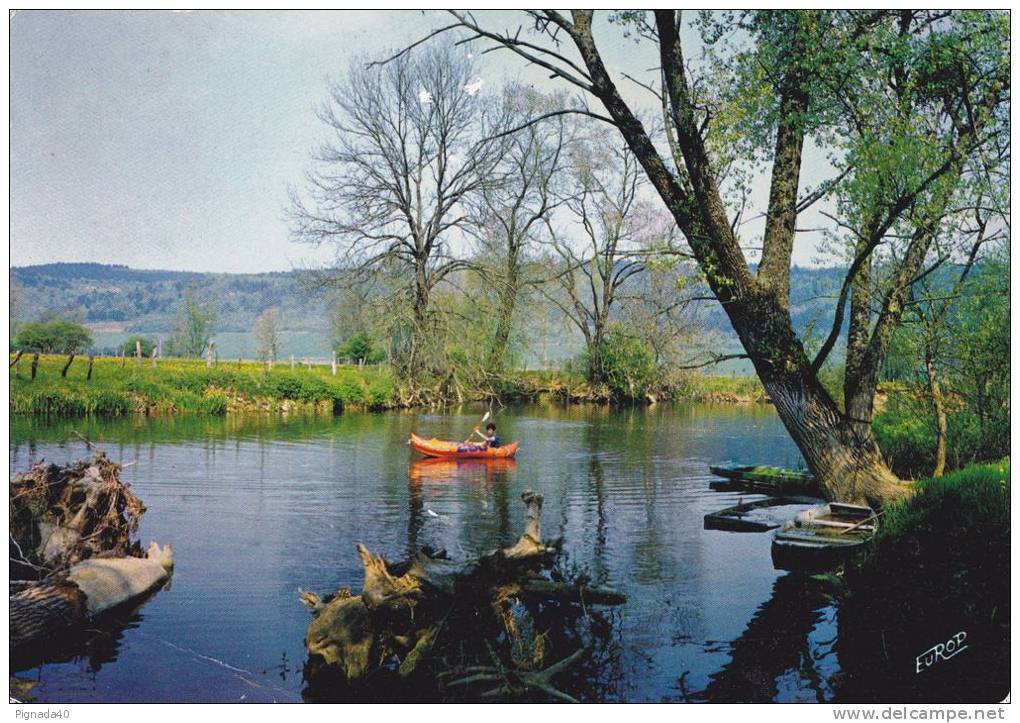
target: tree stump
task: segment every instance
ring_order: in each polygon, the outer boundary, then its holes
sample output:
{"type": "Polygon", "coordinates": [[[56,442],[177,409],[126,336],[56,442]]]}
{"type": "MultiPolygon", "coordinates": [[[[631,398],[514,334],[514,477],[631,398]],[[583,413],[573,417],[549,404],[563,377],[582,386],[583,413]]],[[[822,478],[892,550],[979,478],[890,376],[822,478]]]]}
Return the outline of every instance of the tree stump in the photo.
{"type": "Polygon", "coordinates": [[[542,661],[548,636],[556,634],[559,645],[566,645],[563,631],[539,632],[533,616],[527,624],[519,617],[545,610],[544,614],[566,626],[571,619],[589,616],[589,606],[622,604],[627,598],[612,590],[587,587],[585,578],[572,582],[544,577],[541,571],[552,566],[562,540],[543,540],[540,522],[543,497],[527,489],[521,496],[526,506],[526,529],[514,545],[455,562],[444,553],[423,548],[401,563],[390,563],[361,545],[356,547],[365,572],[361,594],[355,596],[347,586],[327,599],[299,589],[301,601],[314,612],[305,637],[309,658],[305,673],[311,682],[331,673],[346,685],[365,684],[394,674],[398,680],[423,675],[450,692],[462,695],[478,682],[492,682],[492,689],[479,697],[512,696],[529,692],[572,702],[574,698],[553,688],[552,677],[585,657],[585,646],[573,644],[574,652],[544,670],[530,669],[542,661]],[[464,651],[469,647],[481,653],[480,663],[493,663],[479,679],[470,674],[479,667],[468,664],[464,651]],[[500,656],[489,639],[505,648],[500,656]],[[451,676],[456,682],[443,682],[443,676],[451,676]],[[525,628],[534,633],[526,641],[525,628]]]}

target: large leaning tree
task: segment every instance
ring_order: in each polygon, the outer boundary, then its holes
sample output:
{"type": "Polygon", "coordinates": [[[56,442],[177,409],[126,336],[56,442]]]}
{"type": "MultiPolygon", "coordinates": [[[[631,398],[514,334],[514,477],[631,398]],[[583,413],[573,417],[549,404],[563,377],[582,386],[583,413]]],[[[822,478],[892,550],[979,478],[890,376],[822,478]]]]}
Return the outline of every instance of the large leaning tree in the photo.
{"type": "Polygon", "coordinates": [[[412,381],[428,368],[427,349],[432,329],[433,294],[439,284],[470,265],[458,236],[467,219],[466,198],[494,181],[504,142],[494,138],[502,128],[492,109],[501,107],[481,87],[473,63],[464,49],[439,44],[416,56],[404,56],[387,63],[352,62],[344,80],[333,84],[319,114],[331,134],[314,155],[305,193],[292,192],[290,216],[293,235],[297,241],[334,246],[336,253],[335,275],[341,287],[360,282],[386,287],[396,279],[406,313],[405,343],[396,351],[402,372],[412,381]]]}
{"type": "Polygon", "coordinates": [[[688,30],[680,11],[628,12],[615,15],[616,28],[601,25],[598,32],[623,33],[655,48],[659,66],[652,80],[635,79],[661,102],[668,146],[658,145],[619,85],[634,80],[608,67],[595,35],[595,11],[526,11],[520,28],[499,30],[469,13],[452,12],[453,21],[425,37],[451,32],[513,54],[578,90],[579,103],[559,111],[596,117],[619,130],[688,242],[710,288],[726,312],[786,428],[830,498],[879,505],[907,491],[884,463],[870,426],[877,373],[913,282],[921,273],[936,231],[961,191],[966,170],[1008,125],[1009,88],[1008,17],[1001,12],[897,11],[767,11],[699,17],[709,47],[735,28],[749,41],[744,47],[710,53],[696,73],[684,51],[688,30]],[[799,216],[808,204],[828,194],[836,195],[844,245],[850,250],[845,279],[836,302],[833,328],[817,354],[809,354],[790,321],[789,280],[799,216]],[[757,266],[752,269],[720,177],[719,138],[770,167],[769,192],[757,266]],[[846,315],[849,319],[842,409],[820,382],[818,372],[839,340],[846,315]],[[809,139],[831,150],[832,179],[802,196],[801,170],[809,139]],[[751,118],[742,119],[728,99],[749,103],[751,118]]]}

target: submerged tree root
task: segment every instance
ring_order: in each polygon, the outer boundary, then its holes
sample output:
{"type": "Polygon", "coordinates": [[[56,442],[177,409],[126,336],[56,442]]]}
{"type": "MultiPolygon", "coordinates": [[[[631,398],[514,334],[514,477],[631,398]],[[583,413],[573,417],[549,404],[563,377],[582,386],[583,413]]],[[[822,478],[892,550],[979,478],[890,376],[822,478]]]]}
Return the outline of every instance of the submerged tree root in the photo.
{"type": "Polygon", "coordinates": [[[11,580],[9,587],[10,649],[14,657],[46,640],[87,624],[93,617],[141,597],[168,581],[173,565],[172,549],[152,543],[145,553],[133,538],[145,507],[118,475],[122,467],[98,451],[93,459],[71,463],[63,467],[41,462],[10,480],[9,508],[10,512],[9,545],[11,580]]]}
{"type": "Polygon", "coordinates": [[[576,703],[577,697],[554,686],[553,678],[587,658],[591,646],[599,643],[591,633],[596,627],[606,635],[606,627],[592,625],[588,605],[618,605],[627,599],[616,591],[548,578],[541,573],[553,566],[561,541],[543,539],[540,527],[542,496],[527,490],[522,496],[526,506],[526,529],[514,545],[461,561],[450,560],[444,553],[423,549],[403,563],[389,563],[359,544],[358,551],[365,573],[362,594],[354,596],[347,587],[328,599],[299,589],[300,598],[315,614],[304,639],[310,655],[305,670],[312,697],[357,696],[374,684],[379,691],[396,689],[380,680],[414,681],[410,687],[398,687],[414,699],[512,698],[534,695],[576,703]],[[542,668],[547,653],[563,655],[559,662],[542,668]],[[475,683],[489,683],[488,689],[479,691],[475,683]]]}

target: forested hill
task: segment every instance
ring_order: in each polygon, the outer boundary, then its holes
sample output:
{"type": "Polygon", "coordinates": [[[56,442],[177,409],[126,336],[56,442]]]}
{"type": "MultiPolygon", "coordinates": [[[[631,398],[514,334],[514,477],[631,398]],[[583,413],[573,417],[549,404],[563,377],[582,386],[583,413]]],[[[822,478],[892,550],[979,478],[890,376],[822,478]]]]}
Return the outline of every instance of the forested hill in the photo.
{"type": "MultiPolygon", "coordinates": [[[[320,293],[308,288],[305,271],[235,274],[131,269],[125,266],[85,263],[59,263],[11,268],[12,296],[12,316],[21,321],[35,320],[50,314],[81,320],[94,329],[99,345],[114,344],[129,333],[169,335],[184,291],[191,286],[198,301],[214,306],[217,317],[215,326],[218,344],[228,354],[248,354],[256,348],[249,338],[257,316],[268,307],[279,310],[285,354],[323,356],[329,353],[331,302],[320,293]]],[[[814,269],[794,267],[791,272],[791,311],[796,328],[803,331],[813,327],[815,336],[824,335],[830,327],[834,301],[843,273],[841,269],[814,269]]],[[[737,341],[719,304],[707,303],[699,315],[700,324],[726,347],[733,347],[737,341]]]]}
{"type": "Polygon", "coordinates": [[[316,293],[302,286],[302,272],[274,272],[258,274],[232,274],[132,269],[125,266],[88,263],[57,263],[11,268],[14,314],[19,320],[33,320],[50,312],[81,320],[90,325],[144,332],[170,332],[184,289],[192,286],[198,299],[213,306],[217,314],[216,327],[218,331],[249,332],[258,314],[270,307],[278,308],[286,328],[304,330],[320,329],[325,322],[326,304],[316,293]]]}

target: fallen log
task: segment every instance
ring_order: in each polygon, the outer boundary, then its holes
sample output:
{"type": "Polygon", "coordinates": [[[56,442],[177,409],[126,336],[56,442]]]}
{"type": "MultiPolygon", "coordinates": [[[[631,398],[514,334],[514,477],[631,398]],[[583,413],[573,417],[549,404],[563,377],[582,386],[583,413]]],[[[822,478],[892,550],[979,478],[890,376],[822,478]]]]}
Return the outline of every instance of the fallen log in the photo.
{"type": "MultiPolygon", "coordinates": [[[[461,675],[456,682],[441,683],[446,675],[464,671],[465,650],[486,651],[480,662],[492,663],[506,673],[484,697],[538,692],[564,701],[574,698],[552,688],[551,677],[585,656],[583,647],[544,671],[531,669],[543,660],[551,631],[537,631],[532,613],[549,604],[570,606],[586,617],[586,605],[620,605],[627,597],[613,590],[548,579],[540,573],[553,564],[562,540],[543,540],[541,529],[542,496],[527,490],[521,496],[526,506],[526,528],[515,544],[456,562],[444,553],[422,548],[406,561],[393,564],[359,544],[357,550],[365,572],[361,595],[354,595],[346,586],[327,599],[299,589],[300,600],[314,612],[304,640],[310,656],[305,672],[310,682],[329,673],[345,684],[357,684],[385,670],[401,679],[424,674],[448,693],[472,688],[461,675]],[[489,638],[501,641],[503,651],[501,657],[490,645],[489,638]],[[456,656],[458,663],[452,666],[447,660],[456,656]]],[[[556,634],[558,646],[571,637],[556,634]]],[[[565,626],[570,616],[561,616],[565,626]]]]}
{"type": "Polygon", "coordinates": [[[10,581],[10,648],[12,655],[31,645],[35,645],[80,627],[104,613],[136,602],[164,585],[170,578],[173,567],[172,549],[169,544],[161,548],[153,541],[146,557],[94,558],[76,564],[50,581],[10,581]]]}

